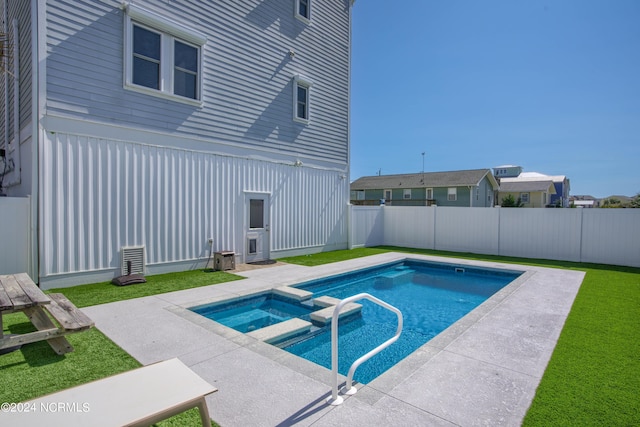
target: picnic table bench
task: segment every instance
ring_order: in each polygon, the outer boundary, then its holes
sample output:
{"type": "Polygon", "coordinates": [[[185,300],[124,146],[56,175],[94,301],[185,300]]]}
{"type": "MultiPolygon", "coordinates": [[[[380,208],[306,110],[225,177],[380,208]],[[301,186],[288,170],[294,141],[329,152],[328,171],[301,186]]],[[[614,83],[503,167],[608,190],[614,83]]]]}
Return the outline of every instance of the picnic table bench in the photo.
{"type": "Polygon", "coordinates": [[[94,322],[74,305],[61,293],[45,294],[35,284],[26,273],[0,275],[0,353],[16,349],[25,344],[46,340],[57,354],[63,354],[73,351],[73,347],[63,335],[84,331],[94,326],[94,322]],[[4,334],[2,316],[15,312],[24,312],[37,330],[33,332],[22,334],[4,334]]]}
{"type": "Polygon", "coordinates": [[[203,427],[210,427],[211,423],[205,397],[218,390],[195,373],[178,359],[174,358],[64,390],[15,405],[15,411],[8,410],[0,414],[0,425],[11,425],[25,427],[45,426],[86,427],[147,426],[192,408],[198,408],[203,427]]]}

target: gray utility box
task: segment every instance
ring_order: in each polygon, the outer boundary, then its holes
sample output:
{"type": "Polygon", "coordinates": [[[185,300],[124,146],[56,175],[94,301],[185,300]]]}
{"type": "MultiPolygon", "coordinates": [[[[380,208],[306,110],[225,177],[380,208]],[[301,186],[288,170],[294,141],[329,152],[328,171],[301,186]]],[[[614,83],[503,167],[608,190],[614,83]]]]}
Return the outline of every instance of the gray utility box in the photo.
{"type": "Polygon", "coordinates": [[[220,251],[214,253],[214,270],[222,271],[227,270],[235,270],[235,253],[232,251],[220,251]]]}

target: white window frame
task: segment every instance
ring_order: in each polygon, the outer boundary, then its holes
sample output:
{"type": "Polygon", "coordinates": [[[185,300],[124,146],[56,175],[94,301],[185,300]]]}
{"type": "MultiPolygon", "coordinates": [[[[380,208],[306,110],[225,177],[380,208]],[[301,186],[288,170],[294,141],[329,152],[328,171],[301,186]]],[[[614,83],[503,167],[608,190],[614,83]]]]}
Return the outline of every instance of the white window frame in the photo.
{"type": "Polygon", "coordinates": [[[203,48],[207,40],[205,35],[169,19],[132,4],[125,4],[124,47],[124,88],[130,90],[180,102],[198,106],[202,104],[202,74],[204,58],[203,48]],[[155,89],[133,83],[133,31],[135,25],[161,35],[160,72],[160,89],[155,89]],[[197,49],[198,58],[196,99],[180,95],[174,93],[174,52],[175,40],[197,49]]]}
{"type": "Polygon", "coordinates": [[[447,200],[450,201],[457,201],[457,187],[449,187],[448,189],[448,193],[447,200]]]}
{"type": "Polygon", "coordinates": [[[403,199],[408,200],[410,200],[412,198],[412,194],[411,189],[403,189],[403,199]]]}
{"type": "Polygon", "coordinates": [[[306,124],[310,123],[311,111],[310,105],[311,95],[311,89],[313,82],[309,79],[301,75],[295,75],[293,81],[293,120],[300,123],[306,124]],[[305,102],[306,110],[306,118],[298,117],[298,88],[303,86],[306,90],[306,98],[305,102]]]}
{"type": "Polygon", "coordinates": [[[311,22],[312,0],[294,0],[294,16],[299,20],[305,23],[305,24],[309,24],[311,22]],[[303,16],[305,15],[300,14],[300,5],[302,1],[306,1],[307,5],[308,16],[303,16]]]}
{"type": "Polygon", "coordinates": [[[520,193],[520,201],[524,204],[529,204],[530,202],[530,193],[526,192],[528,193],[520,193]]]}
{"type": "Polygon", "coordinates": [[[426,188],[426,193],[425,195],[427,200],[433,200],[433,188],[426,188]]]}

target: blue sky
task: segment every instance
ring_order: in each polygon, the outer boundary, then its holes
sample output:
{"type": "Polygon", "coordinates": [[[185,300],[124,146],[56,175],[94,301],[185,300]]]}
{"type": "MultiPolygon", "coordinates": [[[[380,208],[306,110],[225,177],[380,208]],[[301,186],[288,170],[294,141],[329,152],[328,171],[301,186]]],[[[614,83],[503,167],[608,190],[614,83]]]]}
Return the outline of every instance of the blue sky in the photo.
{"type": "Polygon", "coordinates": [[[571,181],[571,194],[589,194],[599,198],[614,195],[634,195],[640,192],[640,0],[554,0],[542,1],[452,0],[426,1],[357,0],[353,9],[352,36],[351,151],[351,180],[370,175],[420,172],[424,161],[425,172],[487,168],[507,164],[521,165],[525,171],[567,176],[571,181]]]}

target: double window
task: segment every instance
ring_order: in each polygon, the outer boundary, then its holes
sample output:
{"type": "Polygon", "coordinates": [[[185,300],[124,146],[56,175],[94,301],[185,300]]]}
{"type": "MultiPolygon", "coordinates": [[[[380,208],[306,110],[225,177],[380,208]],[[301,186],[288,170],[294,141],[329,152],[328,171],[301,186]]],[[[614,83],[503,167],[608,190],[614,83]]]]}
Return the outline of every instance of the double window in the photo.
{"type": "Polygon", "coordinates": [[[167,97],[192,103],[201,101],[202,85],[202,47],[206,41],[206,37],[177,23],[133,5],[129,4],[127,10],[125,28],[125,88],[158,96],[167,97]]]}
{"type": "Polygon", "coordinates": [[[309,123],[310,119],[310,90],[312,85],[311,81],[302,76],[298,75],[294,77],[293,84],[293,110],[294,112],[293,119],[298,122],[305,123],[309,123]]]}

